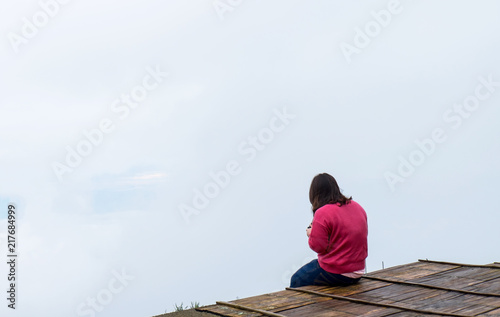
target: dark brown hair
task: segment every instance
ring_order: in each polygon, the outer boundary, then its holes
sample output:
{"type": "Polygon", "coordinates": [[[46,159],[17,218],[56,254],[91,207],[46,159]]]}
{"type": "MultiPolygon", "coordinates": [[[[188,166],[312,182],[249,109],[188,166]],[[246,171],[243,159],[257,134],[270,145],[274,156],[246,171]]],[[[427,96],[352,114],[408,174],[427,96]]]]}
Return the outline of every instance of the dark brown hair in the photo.
{"type": "Polygon", "coordinates": [[[348,203],[352,200],[352,196],[348,198],[342,194],[338,185],[334,177],[326,173],[322,173],[315,176],[312,181],[310,188],[309,195],[309,199],[312,205],[312,210],[314,214],[318,208],[322,207],[327,204],[337,204],[337,202],[341,206],[348,203]]]}

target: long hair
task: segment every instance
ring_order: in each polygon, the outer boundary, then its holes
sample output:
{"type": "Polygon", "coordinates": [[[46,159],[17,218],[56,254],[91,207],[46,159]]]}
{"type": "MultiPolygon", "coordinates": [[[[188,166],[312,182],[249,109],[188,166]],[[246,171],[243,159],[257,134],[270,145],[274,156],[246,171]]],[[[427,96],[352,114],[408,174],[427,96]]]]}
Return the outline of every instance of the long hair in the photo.
{"type": "Polygon", "coordinates": [[[348,198],[342,194],[338,185],[334,177],[326,173],[322,173],[315,176],[313,179],[310,187],[309,196],[310,203],[312,204],[312,208],[313,214],[320,208],[327,204],[340,204],[340,206],[348,203],[352,200],[352,196],[348,198]]]}

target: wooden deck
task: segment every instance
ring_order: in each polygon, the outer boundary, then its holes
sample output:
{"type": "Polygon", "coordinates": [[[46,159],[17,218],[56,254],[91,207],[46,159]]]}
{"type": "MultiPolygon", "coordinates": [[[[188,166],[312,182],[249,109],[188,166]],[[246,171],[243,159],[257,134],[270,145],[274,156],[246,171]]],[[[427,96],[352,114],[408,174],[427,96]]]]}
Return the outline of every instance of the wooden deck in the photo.
{"type": "Polygon", "coordinates": [[[487,265],[474,265],[420,260],[420,261],[366,274],[358,284],[346,287],[309,286],[297,288],[288,288],[283,291],[227,302],[218,302],[214,305],[202,307],[197,310],[224,316],[256,317],[261,316],[288,316],[352,317],[357,316],[376,317],[389,316],[393,317],[414,316],[458,316],[462,317],[481,316],[500,316],[500,262],[487,265]]]}

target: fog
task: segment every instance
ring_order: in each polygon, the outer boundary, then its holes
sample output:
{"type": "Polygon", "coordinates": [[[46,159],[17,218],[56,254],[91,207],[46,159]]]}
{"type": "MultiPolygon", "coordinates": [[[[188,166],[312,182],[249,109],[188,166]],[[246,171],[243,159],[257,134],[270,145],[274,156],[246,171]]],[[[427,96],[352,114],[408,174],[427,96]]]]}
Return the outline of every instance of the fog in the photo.
{"type": "Polygon", "coordinates": [[[355,1],[179,1],[79,1],[43,0],[4,2],[0,12],[1,46],[0,165],[0,289],[10,291],[8,205],[15,206],[15,311],[6,291],[0,307],[1,316],[134,316],[147,317],[173,311],[174,305],[211,304],[281,290],[288,286],[292,273],[316,255],[308,246],[305,230],[312,218],[308,195],[310,182],[317,173],[328,172],[336,178],[343,192],[365,207],[369,222],[369,255],[366,263],[368,272],[425,259],[481,264],[499,261],[498,249],[500,212],[490,200],[496,196],[499,168],[500,64],[500,3],[493,1],[355,1]]]}

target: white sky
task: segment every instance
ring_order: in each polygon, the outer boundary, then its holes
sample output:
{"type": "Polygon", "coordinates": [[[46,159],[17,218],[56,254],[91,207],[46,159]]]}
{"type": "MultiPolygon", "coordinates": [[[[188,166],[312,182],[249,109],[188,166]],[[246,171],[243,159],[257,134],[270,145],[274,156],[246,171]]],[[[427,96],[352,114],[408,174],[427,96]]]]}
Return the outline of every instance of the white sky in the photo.
{"type": "MultiPolygon", "coordinates": [[[[344,192],[365,207],[369,217],[369,244],[368,271],[415,261],[420,258],[481,264],[500,260],[498,249],[500,212],[494,202],[498,188],[500,146],[498,142],[500,107],[500,3],[496,1],[401,1],[387,26],[380,26],[370,11],[387,10],[390,1],[219,1],[234,7],[219,16],[211,0],[129,1],[68,1],[33,36],[17,46],[10,42],[13,33],[20,37],[26,21],[43,15],[38,1],[4,1],[0,16],[0,88],[0,248],[1,264],[7,261],[7,204],[13,201],[18,207],[17,311],[8,310],[6,300],[0,300],[1,316],[31,316],[50,312],[52,316],[92,316],[76,311],[91,296],[105,302],[97,316],[150,316],[173,310],[174,304],[199,302],[203,305],[275,291],[288,286],[290,274],[315,255],[308,249],[305,229],[311,220],[308,192],[310,181],[319,172],[334,174],[344,192]],[[239,163],[240,172],[187,224],[178,209],[181,204],[191,205],[196,191],[212,181],[208,173],[222,171],[231,160],[239,163]],[[68,147],[74,150],[85,139],[84,132],[96,129],[103,119],[114,126],[77,166],[58,180],[53,163],[66,164],[68,147]],[[401,157],[407,160],[419,149],[414,140],[430,139],[434,129],[440,129],[446,137],[392,190],[384,175],[397,172],[401,157]],[[113,101],[141,86],[149,68],[169,74],[123,119],[112,109],[113,101]],[[264,133],[279,110],[294,116],[253,158],[241,151],[250,147],[247,139],[264,133]],[[381,29],[347,61],[340,45],[353,45],[357,30],[370,26],[381,29]],[[482,96],[475,110],[465,111],[466,117],[458,127],[454,104],[477,100],[477,88],[482,96]],[[123,270],[134,278],[109,298],[104,297],[117,273],[123,270]],[[480,82],[489,78],[494,83],[489,88],[480,82]]],[[[0,265],[0,289],[7,289],[7,264],[0,265]]]]}

